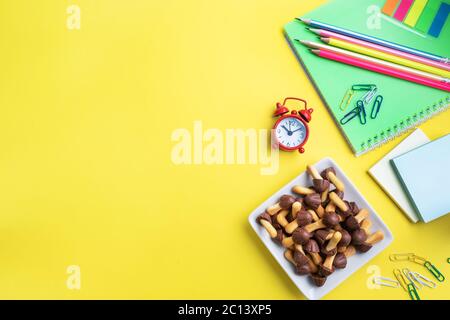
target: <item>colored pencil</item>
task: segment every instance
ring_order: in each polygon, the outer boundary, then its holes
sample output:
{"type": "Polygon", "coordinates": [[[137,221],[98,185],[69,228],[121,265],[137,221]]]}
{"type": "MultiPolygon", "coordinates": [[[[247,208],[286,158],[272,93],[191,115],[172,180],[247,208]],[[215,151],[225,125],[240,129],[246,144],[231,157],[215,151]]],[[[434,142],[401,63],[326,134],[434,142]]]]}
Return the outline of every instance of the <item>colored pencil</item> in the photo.
{"type": "Polygon", "coordinates": [[[439,75],[446,78],[450,77],[450,72],[419,63],[406,59],[402,58],[376,50],[371,49],[345,41],[333,38],[320,38],[323,42],[332,46],[337,47],[351,51],[383,60],[413,68],[419,70],[434,74],[439,75]]]}
{"type": "Polygon", "coordinates": [[[309,47],[318,49],[322,49],[336,53],[342,55],[348,56],[369,62],[375,64],[380,65],[401,71],[409,73],[441,82],[446,83],[450,83],[450,79],[418,70],[411,68],[399,65],[393,63],[363,55],[346,50],[319,43],[308,41],[300,40],[301,43],[309,47]]]}
{"type": "Polygon", "coordinates": [[[332,52],[326,50],[318,49],[313,49],[312,52],[317,55],[323,58],[346,64],[350,65],[364,69],[387,75],[412,82],[450,92],[450,85],[423,77],[418,76],[410,74],[409,73],[383,66],[378,65],[351,57],[342,55],[332,52]]]}
{"type": "Polygon", "coordinates": [[[412,54],[447,64],[450,64],[450,59],[446,57],[439,56],[434,54],[412,48],[374,37],[360,33],[343,28],[310,19],[296,18],[298,20],[312,27],[317,28],[324,29],[355,38],[377,44],[390,48],[395,49],[412,54]]]}
{"type": "Polygon", "coordinates": [[[369,42],[346,36],[333,32],[325,30],[317,29],[310,28],[309,31],[313,32],[322,37],[327,37],[341,40],[349,42],[354,44],[359,45],[372,49],[397,56],[406,59],[410,60],[437,68],[445,70],[450,71],[450,65],[442,63],[432,60],[414,55],[394,49],[389,48],[369,42]]]}

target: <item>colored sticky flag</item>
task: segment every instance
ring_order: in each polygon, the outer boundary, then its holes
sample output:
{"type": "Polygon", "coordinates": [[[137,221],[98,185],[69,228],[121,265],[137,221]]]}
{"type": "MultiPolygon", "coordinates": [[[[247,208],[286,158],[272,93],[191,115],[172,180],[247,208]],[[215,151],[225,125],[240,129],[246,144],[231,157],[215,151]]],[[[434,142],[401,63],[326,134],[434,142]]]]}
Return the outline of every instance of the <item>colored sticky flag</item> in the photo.
{"type": "Polygon", "coordinates": [[[400,0],[387,0],[383,8],[382,9],[382,13],[383,13],[389,16],[392,16],[395,11],[400,0]]]}
{"type": "MultiPolygon", "coordinates": [[[[411,26],[409,27],[414,27],[416,24],[420,16],[424,10],[428,0],[415,0],[405,20],[404,21],[405,24],[411,26]]],[[[429,0],[432,1],[434,0],[429,0]]]]}
{"type": "Polygon", "coordinates": [[[405,18],[410,8],[413,3],[413,0],[402,0],[394,15],[394,18],[400,21],[403,21],[405,18]]]}
{"type": "Polygon", "coordinates": [[[447,20],[448,16],[450,12],[450,5],[446,3],[442,2],[440,7],[434,19],[428,32],[428,34],[429,34],[434,37],[438,37],[444,26],[447,20]]]}

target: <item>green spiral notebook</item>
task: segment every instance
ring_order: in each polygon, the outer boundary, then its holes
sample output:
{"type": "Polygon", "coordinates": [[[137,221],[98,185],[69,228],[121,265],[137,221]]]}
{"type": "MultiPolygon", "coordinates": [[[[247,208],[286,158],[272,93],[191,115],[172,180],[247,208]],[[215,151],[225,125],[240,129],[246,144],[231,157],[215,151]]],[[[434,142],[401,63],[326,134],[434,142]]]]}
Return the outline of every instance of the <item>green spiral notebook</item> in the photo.
{"type": "MultiPolygon", "coordinates": [[[[298,43],[295,39],[302,39],[320,42],[316,34],[308,31],[305,24],[294,20],[285,26],[285,35],[294,51],[312,80],[335,121],[345,136],[354,152],[357,156],[369,151],[417,126],[431,117],[446,109],[450,106],[450,96],[447,92],[372,72],[318,57],[311,53],[308,48],[298,43]],[[384,100],[380,111],[375,120],[370,118],[372,103],[366,105],[367,121],[365,125],[361,125],[357,117],[343,126],[339,122],[345,114],[355,107],[357,99],[353,99],[351,103],[345,111],[341,111],[339,106],[346,92],[353,84],[376,84],[384,100]]],[[[406,29],[388,18],[382,18],[378,13],[384,5],[385,0],[334,0],[303,16],[373,36],[450,58],[450,20],[446,24],[439,38],[421,35],[406,29]]]]}

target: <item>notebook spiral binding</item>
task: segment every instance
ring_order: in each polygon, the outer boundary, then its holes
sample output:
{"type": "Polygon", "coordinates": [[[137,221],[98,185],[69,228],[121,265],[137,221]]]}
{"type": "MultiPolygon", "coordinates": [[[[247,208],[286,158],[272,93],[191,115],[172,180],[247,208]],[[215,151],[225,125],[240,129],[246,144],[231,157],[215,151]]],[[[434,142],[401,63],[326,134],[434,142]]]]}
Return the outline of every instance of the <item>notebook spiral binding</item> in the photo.
{"type": "Polygon", "coordinates": [[[366,141],[361,144],[362,153],[368,152],[385,144],[393,140],[404,133],[411,130],[420,125],[424,122],[450,107],[450,96],[447,97],[417,113],[415,113],[407,117],[395,126],[383,130],[377,135],[366,141]]]}

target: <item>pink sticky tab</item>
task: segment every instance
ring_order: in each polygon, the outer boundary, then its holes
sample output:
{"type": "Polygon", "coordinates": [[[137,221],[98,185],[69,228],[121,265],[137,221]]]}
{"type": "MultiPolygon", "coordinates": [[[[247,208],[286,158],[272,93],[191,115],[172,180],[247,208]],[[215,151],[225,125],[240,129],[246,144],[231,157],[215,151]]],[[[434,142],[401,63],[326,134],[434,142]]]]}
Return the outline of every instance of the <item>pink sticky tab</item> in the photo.
{"type": "Polygon", "coordinates": [[[408,12],[414,1],[415,0],[402,0],[394,15],[394,18],[400,21],[403,21],[405,18],[408,12]]]}

